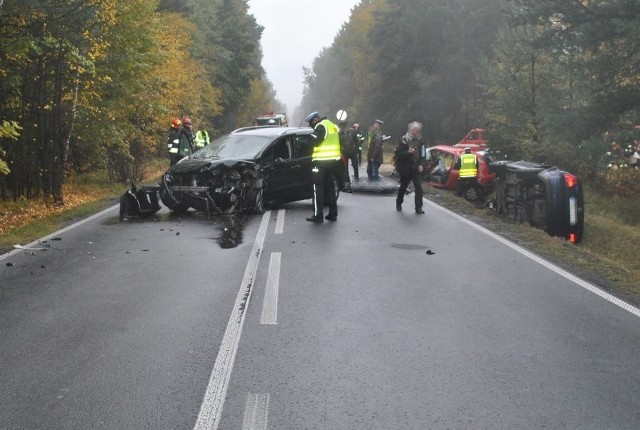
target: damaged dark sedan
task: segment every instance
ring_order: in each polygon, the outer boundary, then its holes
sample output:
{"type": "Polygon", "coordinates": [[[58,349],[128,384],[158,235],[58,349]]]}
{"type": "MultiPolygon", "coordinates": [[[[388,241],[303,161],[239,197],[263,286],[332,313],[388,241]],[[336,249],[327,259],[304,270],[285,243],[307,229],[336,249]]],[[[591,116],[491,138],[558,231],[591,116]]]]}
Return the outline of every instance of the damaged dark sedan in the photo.
{"type": "Polygon", "coordinates": [[[242,128],[216,139],[212,143],[170,167],[163,176],[160,186],[160,197],[165,206],[176,212],[184,212],[191,208],[209,214],[220,214],[240,212],[251,213],[261,213],[270,205],[307,199],[312,197],[311,155],[313,148],[310,143],[312,128],[278,127],[271,126],[242,128]]]}

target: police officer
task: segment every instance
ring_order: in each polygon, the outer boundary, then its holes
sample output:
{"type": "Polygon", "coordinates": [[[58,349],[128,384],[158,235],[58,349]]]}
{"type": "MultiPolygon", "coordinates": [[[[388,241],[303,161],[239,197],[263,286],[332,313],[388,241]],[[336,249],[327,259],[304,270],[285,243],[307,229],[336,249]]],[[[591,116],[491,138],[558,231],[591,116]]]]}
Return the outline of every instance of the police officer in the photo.
{"type": "Polygon", "coordinates": [[[313,112],[307,116],[306,120],[314,130],[311,143],[314,147],[312,155],[313,195],[313,216],[306,218],[309,222],[320,223],[324,222],[323,212],[326,194],[329,213],[326,217],[327,220],[336,221],[338,213],[337,206],[337,199],[334,180],[334,176],[341,174],[339,130],[337,126],[325,117],[321,118],[318,112],[313,112]]]}
{"type": "Polygon", "coordinates": [[[379,169],[383,162],[383,137],[381,127],[384,123],[382,120],[376,119],[370,128],[369,133],[369,142],[367,156],[368,163],[367,166],[367,174],[369,180],[380,180],[379,169]]]}
{"type": "Polygon", "coordinates": [[[358,165],[361,166],[362,164],[362,147],[365,141],[365,137],[361,130],[360,131],[360,127],[359,123],[354,123],[353,126],[354,131],[355,131],[358,142],[357,157],[358,161],[358,165]]]}
{"type": "Polygon", "coordinates": [[[471,152],[471,147],[465,147],[464,152],[456,162],[454,169],[459,169],[459,174],[457,184],[457,190],[456,195],[461,197],[463,194],[463,190],[468,182],[475,182],[478,170],[479,163],[476,155],[471,152]]]}

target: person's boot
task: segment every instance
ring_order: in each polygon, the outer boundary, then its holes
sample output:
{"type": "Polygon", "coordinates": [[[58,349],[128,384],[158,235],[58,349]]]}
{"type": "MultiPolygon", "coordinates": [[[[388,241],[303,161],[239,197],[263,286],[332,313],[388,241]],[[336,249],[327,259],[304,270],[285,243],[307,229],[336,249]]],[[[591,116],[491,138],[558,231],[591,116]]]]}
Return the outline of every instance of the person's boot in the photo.
{"type": "Polygon", "coordinates": [[[416,214],[423,214],[425,213],[421,207],[417,207],[419,208],[415,208],[417,209],[415,210],[416,214]]]}
{"type": "Polygon", "coordinates": [[[307,221],[317,223],[323,223],[324,221],[324,220],[322,216],[318,217],[316,216],[313,216],[306,218],[307,221]]]}
{"type": "Polygon", "coordinates": [[[398,211],[402,211],[402,207],[401,203],[397,202],[396,203],[396,210],[398,211]]]}

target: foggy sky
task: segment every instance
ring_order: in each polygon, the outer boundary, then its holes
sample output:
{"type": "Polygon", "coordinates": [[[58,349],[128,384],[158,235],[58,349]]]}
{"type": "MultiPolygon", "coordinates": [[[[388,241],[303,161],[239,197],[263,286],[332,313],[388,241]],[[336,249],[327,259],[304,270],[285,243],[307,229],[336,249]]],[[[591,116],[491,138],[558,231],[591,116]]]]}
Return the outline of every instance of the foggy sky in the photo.
{"type": "Polygon", "coordinates": [[[295,108],[301,102],[303,86],[303,76],[302,67],[311,68],[313,60],[323,49],[330,46],[339,30],[349,19],[351,9],[361,0],[320,0],[316,2],[305,0],[249,0],[249,11],[264,28],[261,41],[264,55],[262,64],[266,71],[268,79],[272,82],[277,93],[276,97],[287,106],[287,114],[292,115],[295,108]],[[327,10],[333,11],[334,20],[327,19],[327,10]]]}

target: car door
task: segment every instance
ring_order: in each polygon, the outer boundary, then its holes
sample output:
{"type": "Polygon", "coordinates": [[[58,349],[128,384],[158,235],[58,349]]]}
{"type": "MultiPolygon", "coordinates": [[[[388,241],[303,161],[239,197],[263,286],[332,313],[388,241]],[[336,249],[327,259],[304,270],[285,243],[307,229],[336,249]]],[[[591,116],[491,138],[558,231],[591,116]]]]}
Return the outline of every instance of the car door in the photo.
{"type": "Polygon", "coordinates": [[[309,134],[298,134],[294,136],[293,145],[293,158],[297,166],[301,168],[296,169],[294,178],[295,188],[293,192],[292,200],[302,200],[311,197],[313,193],[312,158],[313,147],[310,143],[311,138],[309,134]]]}
{"type": "Polygon", "coordinates": [[[433,186],[441,188],[455,189],[458,175],[458,171],[454,167],[459,157],[459,151],[454,148],[432,147],[428,148],[426,157],[429,163],[430,169],[428,173],[428,180],[433,186]]]}
{"type": "Polygon", "coordinates": [[[270,201],[286,202],[296,200],[300,190],[305,185],[300,182],[305,175],[303,172],[306,166],[299,160],[294,157],[295,136],[286,136],[275,141],[264,155],[266,161],[265,165],[268,172],[267,188],[266,193],[270,201]]]}

